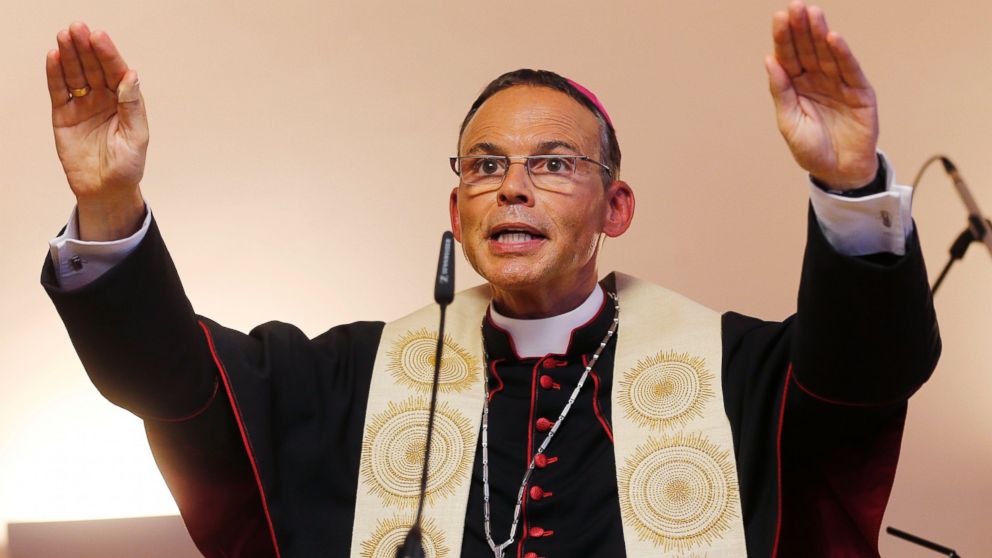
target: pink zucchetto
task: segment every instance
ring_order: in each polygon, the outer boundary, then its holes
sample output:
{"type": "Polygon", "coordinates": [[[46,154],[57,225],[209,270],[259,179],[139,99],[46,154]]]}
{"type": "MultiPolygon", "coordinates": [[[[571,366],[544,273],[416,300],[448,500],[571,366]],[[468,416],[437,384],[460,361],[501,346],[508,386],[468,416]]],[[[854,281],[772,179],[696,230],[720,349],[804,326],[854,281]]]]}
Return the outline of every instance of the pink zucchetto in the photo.
{"type": "Polygon", "coordinates": [[[574,87],[595,105],[609,125],[613,126],[611,118],[603,105],[596,96],[590,90],[571,79],[565,78],[568,82],[568,83],[574,87]]]}

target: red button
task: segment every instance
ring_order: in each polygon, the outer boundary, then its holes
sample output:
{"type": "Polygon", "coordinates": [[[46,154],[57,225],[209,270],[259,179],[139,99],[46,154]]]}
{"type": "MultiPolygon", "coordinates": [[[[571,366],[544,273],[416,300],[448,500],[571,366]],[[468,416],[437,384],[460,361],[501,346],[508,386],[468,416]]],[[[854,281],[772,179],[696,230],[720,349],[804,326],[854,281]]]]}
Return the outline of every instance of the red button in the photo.
{"type": "Polygon", "coordinates": [[[534,486],[529,489],[529,494],[532,500],[538,501],[546,497],[549,497],[553,495],[551,492],[544,491],[540,486],[534,486]]]}
{"type": "Polygon", "coordinates": [[[538,558],[538,554],[537,556],[536,552],[529,552],[525,554],[524,553],[524,558],[538,558]]]}
{"type": "Polygon", "coordinates": [[[550,430],[555,423],[547,418],[541,417],[536,422],[536,427],[538,431],[545,432],[550,430]]]}
{"type": "Polygon", "coordinates": [[[555,383],[552,378],[548,375],[542,375],[540,379],[540,384],[542,388],[547,389],[551,389],[555,383]]]}
{"type": "Polygon", "coordinates": [[[533,538],[538,538],[544,536],[545,530],[541,527],[536,526],[529,529],[529,536],[533,538]]]}
{"type": "Polygon", "coordinates": [[[544,454],[540,454],[535,457],[535,466],[542,469],[549,465],[553,464],[558,461],[558,457],[548,457],[544,454]]]}

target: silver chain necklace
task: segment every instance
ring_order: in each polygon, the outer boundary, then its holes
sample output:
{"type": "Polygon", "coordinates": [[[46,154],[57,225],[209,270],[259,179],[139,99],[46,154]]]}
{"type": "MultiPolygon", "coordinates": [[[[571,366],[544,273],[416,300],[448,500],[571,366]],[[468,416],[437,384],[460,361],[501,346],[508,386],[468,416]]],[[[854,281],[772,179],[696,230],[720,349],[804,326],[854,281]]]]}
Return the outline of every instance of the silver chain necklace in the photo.
{"type": "Polygon", "coordinates": [[[504,549],[513,543],[519,519],[524,494],[535,466],[537,457],[543,454],[577,398],[589,374],[618,328],[619,318],[619,305],[617,297],[614,293],[607,293],[614,303],[615,313],[612,324],[585,369],[562,411],[533,456],[525,473],[518,492],[513,518],[508,539],[499,545],[492,539],[490,516],[490,495],[488,457],[488,437],[489,391],[488,372],[489,358],[488,353],[484,351],[486,367],[484,372],[485,386],[485,395],[482,425],[482,437],[484,501],[484,525],[486,538],[496,558],[504,558],[504,549]]]}

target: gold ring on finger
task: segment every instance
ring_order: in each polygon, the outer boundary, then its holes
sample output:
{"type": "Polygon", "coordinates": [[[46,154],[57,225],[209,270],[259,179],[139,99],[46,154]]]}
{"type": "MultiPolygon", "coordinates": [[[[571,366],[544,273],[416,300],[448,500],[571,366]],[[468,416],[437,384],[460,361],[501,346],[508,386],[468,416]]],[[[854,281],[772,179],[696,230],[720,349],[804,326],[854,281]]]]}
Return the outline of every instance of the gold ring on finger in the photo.
{"type": "Polygon", "coordinates": [[[87,95],[91,92],[91,86],[87,85],[81,88],[71,89],[69,91],[71,98],[76,98],[83,97],[87,95]]]}

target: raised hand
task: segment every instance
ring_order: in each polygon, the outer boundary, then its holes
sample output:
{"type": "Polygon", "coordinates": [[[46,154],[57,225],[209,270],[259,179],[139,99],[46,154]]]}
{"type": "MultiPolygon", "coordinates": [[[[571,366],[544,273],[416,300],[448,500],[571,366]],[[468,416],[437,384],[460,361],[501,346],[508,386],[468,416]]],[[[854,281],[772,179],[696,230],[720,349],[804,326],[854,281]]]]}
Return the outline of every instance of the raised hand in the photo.
{"type": "Polygon", "coordinates": [[[139,89],[137,72],[129,68],[106,32],[91,32],[85,24],[77,22],[57,34],[58,48],[49,52],[46,59],[46,71],[52,106],[52,120],[57,150],[70,187],[77,199],[80,238],[84,240],[112,240],[125,237],[137,230],[144,215],[144,205],[139,186],[144,170],[149,134],[143,99],[139,89]]]}
{"type": "Polygon", "coordinates": [[[874,179],[878,166],[876,151],[878,132],[877,104],[874,91],[844,39],[829,29],[822,10],[814,6],[808,8],[800,1],[790,3],[788,10],[775,13],[773,19],[774,54],[766,57],[765,63],[769,78],[770,90],[776,107],[778,127],[798,164],[812,175],[837,190],[846,190],[866,185],[874,179]]]}

